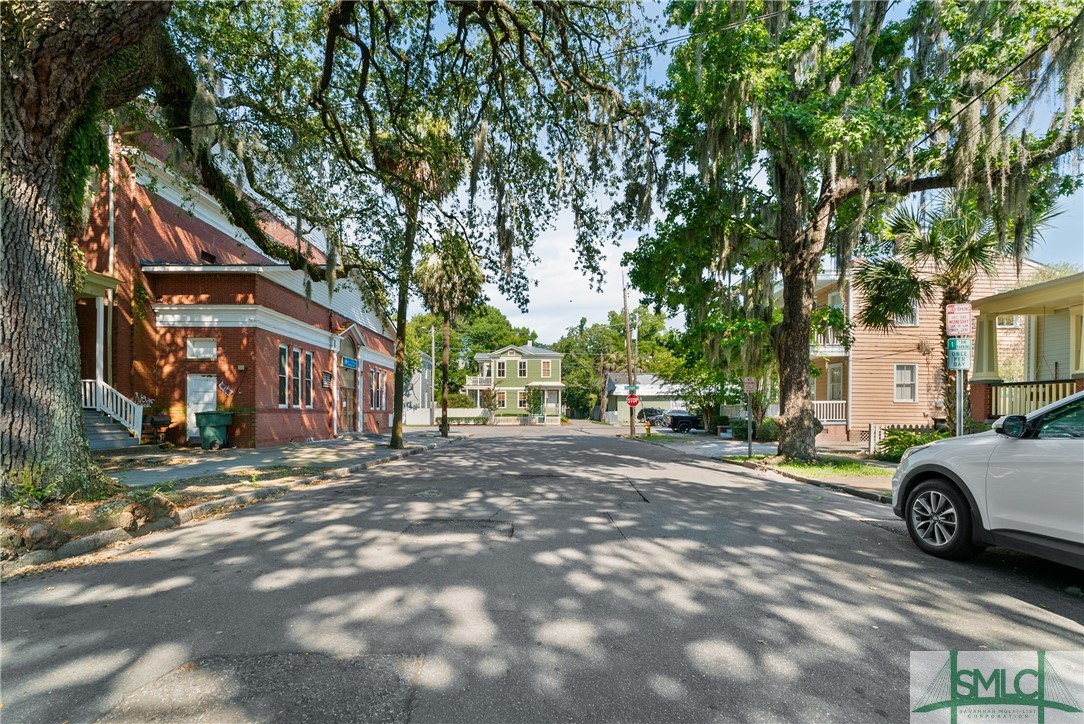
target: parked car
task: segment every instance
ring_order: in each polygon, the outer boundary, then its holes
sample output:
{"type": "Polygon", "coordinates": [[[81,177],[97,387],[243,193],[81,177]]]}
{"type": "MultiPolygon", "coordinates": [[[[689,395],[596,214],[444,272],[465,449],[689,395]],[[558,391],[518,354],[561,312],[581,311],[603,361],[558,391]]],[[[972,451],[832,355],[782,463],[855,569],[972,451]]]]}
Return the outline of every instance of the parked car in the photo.
{"type": "Polygon", "coordinates": [[[654,427],[660,427],[664,426],[663,420],[665,416],[665,412],[661,412],[649,418],[650,424],[654,427]]]}
{"type": "Polygon", "coordinates": [[[700,415],[681,410],[671,410],[664,416],[663,423],[666,426],[677,432],[687,432],[691,429],[703,429],[703,423],[700,415]]]}
{"type": "Polygon", "coordinates": [[[1084,569],[1084,391],[1028,414],[1002,417],[989,432],[943,440],[907,449],[893,479],[893,511],[905,520],[912,541],[923,551],[942,558],[963,559],[979,554],[987,545],[1002,546],[1084,569]]]}
{"type": "Polygon", "coordinates": [[[665,413],[661,408],[643,407],[638,410],[636,417],[638,421],[642,421],[649,420],[656,416],[665,413]]]}

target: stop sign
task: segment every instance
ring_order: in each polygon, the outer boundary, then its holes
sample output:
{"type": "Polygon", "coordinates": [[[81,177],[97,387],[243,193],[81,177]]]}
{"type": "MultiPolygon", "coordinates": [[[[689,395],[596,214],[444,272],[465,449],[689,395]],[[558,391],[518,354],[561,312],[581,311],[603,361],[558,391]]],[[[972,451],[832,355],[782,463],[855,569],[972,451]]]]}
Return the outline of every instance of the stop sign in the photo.
{"type": "Polygon", "coordinates": [[[626,401],[630,407],[636,407],[639,403],[639,397],[634,393],[627,395],[626,401]]]}

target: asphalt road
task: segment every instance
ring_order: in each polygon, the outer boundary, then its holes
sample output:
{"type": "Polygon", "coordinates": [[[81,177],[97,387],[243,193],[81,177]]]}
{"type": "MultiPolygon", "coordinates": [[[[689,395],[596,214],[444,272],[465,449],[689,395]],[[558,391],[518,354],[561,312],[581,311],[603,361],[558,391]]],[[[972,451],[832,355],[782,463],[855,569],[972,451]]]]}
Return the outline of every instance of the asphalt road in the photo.
{"type": "Polygon", "coordinates": [[[925,650],[1063,650],[1084,648],[1084,599],[1078,597],[1081,573],[1021,555],[992,551],[969,563],[950,563],[924,556],[912,546],[887,506],[713,462],[666,448],[616,439],[611,428],[487,429],[465,442],[190,526],[144,537],[99,565],[5,582],[2,588],[2,717],[5,722],[97,721],[686,722],[710,721],[897,722],[908,720],[909,652],[925,650]]]}

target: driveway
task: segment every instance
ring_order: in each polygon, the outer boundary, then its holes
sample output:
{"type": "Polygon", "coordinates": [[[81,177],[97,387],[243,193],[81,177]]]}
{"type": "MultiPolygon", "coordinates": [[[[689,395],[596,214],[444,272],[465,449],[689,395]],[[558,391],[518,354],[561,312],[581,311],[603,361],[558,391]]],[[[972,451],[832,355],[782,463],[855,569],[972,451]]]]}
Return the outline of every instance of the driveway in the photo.
{"type": "MultiPolygon", "coordinates": [[[[888,507],[794,482],[766,480],[751,472],[665,448],[569,428],[477,428],[468,441],[193,525],[150,536],[100,559],[103,564],[3,583],[3,717],[6,722],[75,721],[387,721],[396,722],[677,721],[894,722],[907,720],[910,653],[927,650],[1077,650],[1084,637],[1081,573],[1021,555],[992,551],[969,563],[952,563],[924,556],[912,546],[888,507]]],[[[1066,681],[1084,672],[1060,671],[1066,681]]]]}

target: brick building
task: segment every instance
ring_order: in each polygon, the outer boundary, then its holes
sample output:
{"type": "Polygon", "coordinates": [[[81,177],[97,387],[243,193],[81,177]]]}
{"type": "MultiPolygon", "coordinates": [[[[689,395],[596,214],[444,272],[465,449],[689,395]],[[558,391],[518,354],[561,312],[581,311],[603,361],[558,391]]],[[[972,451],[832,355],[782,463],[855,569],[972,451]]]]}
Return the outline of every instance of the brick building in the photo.
{"type": "MultiPolygon", "coordinates": [[[[117,154],[85,235],[77,241],[85,256],[89,277],[77,304],[85,408],[101,411],[140,434],[140,414],[165,411],[171,418],[168,439],[179,444],[197,436],[194,412],[226,408],[234,413],[229,435],[235,445],[256,446],[325,439],[347,432],[384,432],[391,428],[394,343],[390,333],[350,281],[338,282],[333,293],[323,283],[313,283],[307,294],[304,274],[265,256],[244,233],[231,224],[215,200],[200,188],[181,188],[151,152],[127,149],[117,154]]],[[[296,247],[295,233],[273,218],[264,227],[275,240],[296,247]]],[[[303,238],[317,263],[323,261],[324,239],[317,232],[303,238]]]]}

